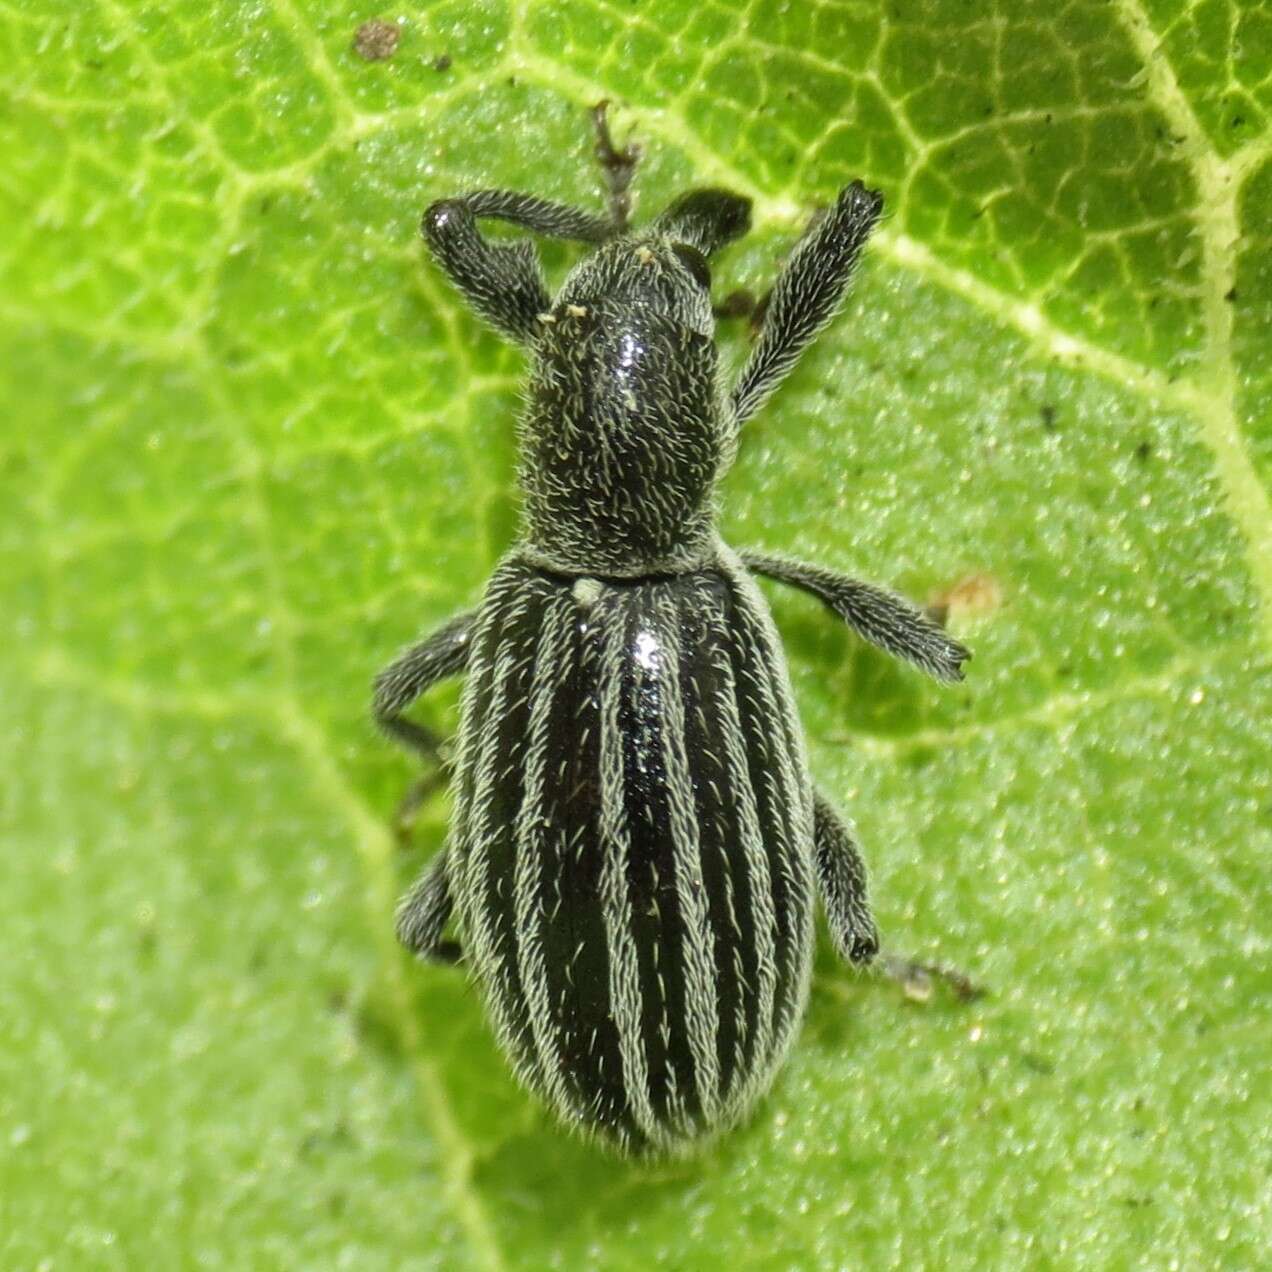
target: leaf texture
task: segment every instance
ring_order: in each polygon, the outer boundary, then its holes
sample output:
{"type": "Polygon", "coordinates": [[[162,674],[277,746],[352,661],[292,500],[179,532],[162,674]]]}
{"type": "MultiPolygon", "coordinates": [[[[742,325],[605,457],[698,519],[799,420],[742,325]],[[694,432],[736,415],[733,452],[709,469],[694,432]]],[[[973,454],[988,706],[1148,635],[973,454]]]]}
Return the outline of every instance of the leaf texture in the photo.
{"type": "MultiPolygon", "coordinates": [[[[1272,1242],[1266,1174],[1272,1111],[1265,1074],[1270,945],[1268,741],[1272,688],[1272,23],[1264,6],[1220,0],[962,2],[425,0],[385,16],[347,4],[0,0],[0,376],[0,707],[4,962],[0,975],[0,1262],[9,1267],[705,1268],[1255,1266],[1272,1242]],[[943,690],[865,651],[809,601],[769,590],[789,652],[818,785],[855,819],[871,865],[880,926],[891,949],[956,961],[992,988],[980,1003],[915,1005],[836,964],[823,938],[807,1025],[785,1075],[752,1124],[697,1160],[653,1169],[621,1163],[563,1137],[512,1083],[460,974],[409,965],[392,941],[393,900],[445,831],[445,802],[428,807],[413,854],[394,849],[387,818],[412,769],[366,723],[369,678],[403,643],[472,602],[516,527],[513,432],[521,361],[464,312],[418,248],[418,213],[430,198],[493,183],[597,206],[584,110],[604,97],[643,150],[637,211],[649,214],[689,184],[727,184],[755,200],[756,232],[721,260],[718,285],[762,291],[812,212],[854,176],[884,190],[889,213],[845,312],[749,431],[724,495],[729,541],[804,557],[948,606],[952,631],[976,650],[965,684],[943,690]],[[357,25],[379,15],[402,22],[394,56],[370,63],[353,49],[357,25]]],[[[437,727],[454,726],[454,690],[425,705],[437,727]]]]}

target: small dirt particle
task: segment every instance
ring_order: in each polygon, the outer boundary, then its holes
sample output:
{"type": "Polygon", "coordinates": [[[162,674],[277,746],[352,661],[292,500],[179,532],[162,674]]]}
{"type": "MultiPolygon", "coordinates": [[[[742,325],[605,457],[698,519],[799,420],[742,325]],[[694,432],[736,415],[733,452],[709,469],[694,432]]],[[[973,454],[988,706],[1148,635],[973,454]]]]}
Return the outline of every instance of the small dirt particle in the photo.
{"type": "Polygon", "coordinates": [[[444,53],[435,58],[432,63],[432,67],[437,73],[442,73],[450,69],[454,61],[449,53],[444,53]]]}
{"type": "Polygon", "coordinates": [[[1003,602],[1002,588],[998,580],[985,573],[975,573],[958,580],[947,587],[934,592],[928,599],[927,610],[938,621],[943,621],[952,614],[982,616],[997,610],[1003,602]]]}
{"type": "Polygon", "coordinates": [[[358,27],[354,37],[353,46],[355,52],[367,61],[378,61],[390,58],[396,50],[401,36],[401,29],[396,23],[388,22],[378,19],[372,19],[363,23],[358,27]]]}

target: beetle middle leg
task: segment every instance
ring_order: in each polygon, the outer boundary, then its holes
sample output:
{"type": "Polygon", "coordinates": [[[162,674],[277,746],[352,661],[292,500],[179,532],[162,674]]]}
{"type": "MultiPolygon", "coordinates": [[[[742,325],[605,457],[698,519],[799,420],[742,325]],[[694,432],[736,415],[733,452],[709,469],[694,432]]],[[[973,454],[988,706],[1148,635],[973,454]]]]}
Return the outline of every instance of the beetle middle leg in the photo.
{"type": "Polygon", "coordinates": [[[940,624],[909,603],[887,591],[828,569],[753,552],[739,554],[747,569],[812,594],[867,641],[891,655],[905,659],[942,682],[955,682],[963,679],[962,665],[972,654],[948,634],[940,624]]]}
{"type": "Polygon", "coordinates": [[[405,651],[376,678],[372,712],[378,724],[401,745],[419,755],[425,762],[426,770],[407,790],[395,814],[394,829],[400,842],[408,841],[418,810],[425,800],[444,785],[449,775],[449,763],[441,741],[430,729],[404,717],[403,712],[433,685],[464,670],[467,663],[475,612],[469,611],[457,616],[445,625],[405,651]]]}

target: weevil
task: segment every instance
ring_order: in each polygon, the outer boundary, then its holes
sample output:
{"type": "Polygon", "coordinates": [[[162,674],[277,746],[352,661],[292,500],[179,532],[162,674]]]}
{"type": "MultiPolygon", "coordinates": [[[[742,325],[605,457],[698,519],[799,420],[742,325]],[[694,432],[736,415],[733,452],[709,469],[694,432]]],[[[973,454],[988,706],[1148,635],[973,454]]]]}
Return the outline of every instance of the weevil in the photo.
{"type": "Polygon", "coordinates": [[[375,682],[374,716],[395,739],[436,761],[437,739],[403,712],[443,677],[466,674],[452,765],[453,812],[447,841],[399,906],[398,936],[423,959],[468,963],[498,1040],[520,1080],[569,1125],[634,1154],[680,1153],[739,1121],[769,1087],[806,1009],[818,897],[837,953],[855,966],[870,963],[880,947],[861,854],[847,823],[812,783],[782,648],[756,575],[810,592],[868,642],[944,681],[959,681],[968,651],[927,615],[889,592],[823,568],[726,546],[715,528],[715,489],[734,458],[739,434],[840,306],[863,246],[881,214],[882,196],[854,181],[808,229],[777,275],[740,375],[724,386],[714,336],[710,258],[750,228],[750,200],[722,188],[697,188],[677,198],[641,230],[629,226],[627,188],[636,154],[614,149],[598,107],[599,153],[610,181],[607,217],[526,194],[485,189],[432,203],[421,226],[432,259],[482,319],[528,352],[529,374],[520,426],[521,537],[497,565],[479,603],[405,651],[375,682]],[[550,297],[532,241],[491,242],[478,227],[487,218],[591,248],[550,297]]]}

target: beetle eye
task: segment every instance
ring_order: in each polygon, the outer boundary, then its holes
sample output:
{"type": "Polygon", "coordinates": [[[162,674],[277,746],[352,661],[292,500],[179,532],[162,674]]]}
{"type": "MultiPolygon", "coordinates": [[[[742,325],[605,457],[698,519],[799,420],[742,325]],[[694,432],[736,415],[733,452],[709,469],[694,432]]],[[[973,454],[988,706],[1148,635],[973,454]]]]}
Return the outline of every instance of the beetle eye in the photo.
{"type": "Polygon", "coordinates": [[[704,255],[697,249],[687,244],[675,243],[671,249],[699,285],[705,290],[709,290],[711,285],[711,275],[708,263],[704,255]]]}

